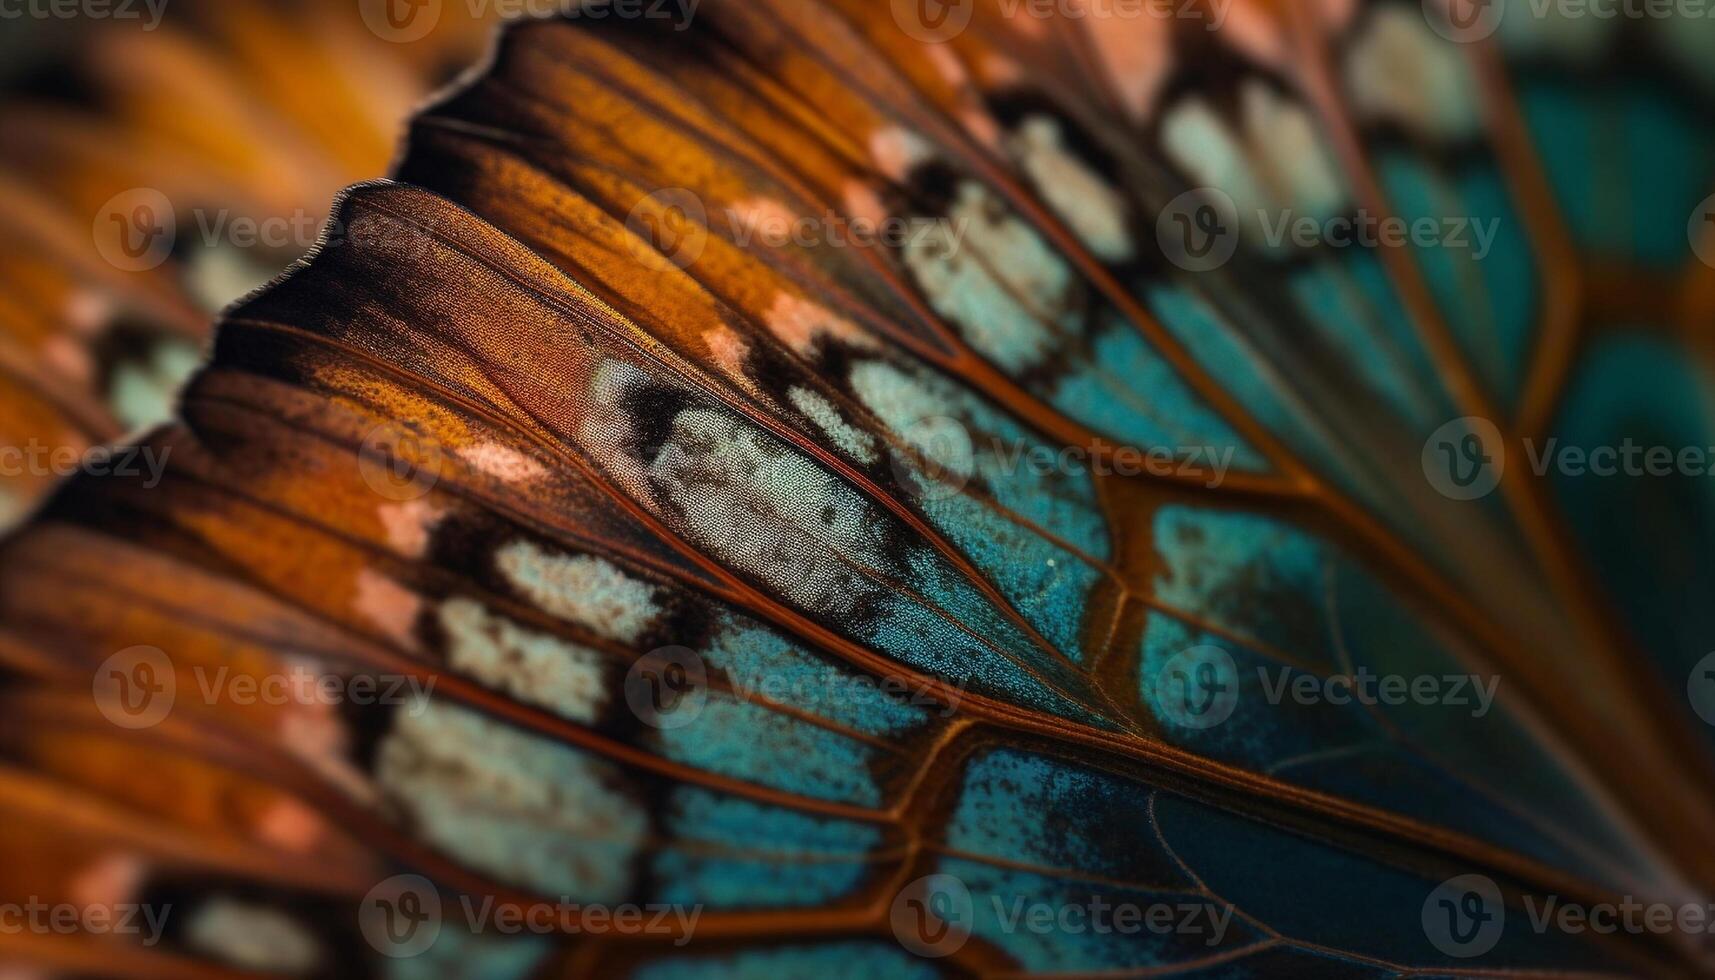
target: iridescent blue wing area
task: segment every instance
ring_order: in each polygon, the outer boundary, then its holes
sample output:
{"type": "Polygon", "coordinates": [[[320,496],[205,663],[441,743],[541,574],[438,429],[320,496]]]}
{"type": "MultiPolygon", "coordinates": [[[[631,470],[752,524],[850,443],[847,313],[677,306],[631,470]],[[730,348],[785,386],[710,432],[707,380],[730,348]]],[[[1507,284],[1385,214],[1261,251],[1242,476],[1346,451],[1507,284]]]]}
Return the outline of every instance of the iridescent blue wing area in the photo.
{"type": "MultiPolygon", "coordinates": [[[[11,890],[69,901],[91,894],[175,909],[158,945],[135,951],[139,975],[213,963],[286,972],[442,976],[1385,975],[1478,969],[1639,974],[1687,968],[1674,938],[1521,927],[1536,899],[1685,901],[1715,877],[1697,832],[1715,818],[1691,718],[1638,660],[1633,633],[1591,575],[1551,489],[1519,462],[1532,416],[1603,429],[1613,416],[1540,378],[1585,356],[1564,277],[1591,248],[1534,176],[1550,150],[1527,138],[1512,90],[1539,68],[1498,41],[1447,41],[1412,4],[1184,7],[1181,18],[1008,15],[1001,1],[954,7],[963,30],[859,0],[710,3],[688,24],[574,18],[512,26],[483,70],[417,115],[393,177],[344,196],[316,255],[223,317],[213,357],[149,447],[162,474],[72,482],[4,553],[0,658],[16,675],[1,722],[11,890]],[[1367,248],[1275,236],[1282,218],[1497,226],[1482,256],[1445,245],[1367,248]],[[1487,419],[1450,445],[1513,456],[1491,496],[1465,501],[1437,480],[1434,432],[1459,415],[1487,419]],[[1356,677],[1433,683],[1440,696],[1333,697],[1356,677]],[[1480,958],[1459,939],[1475,897],[1480,958]],[[625,928],[612,909],[663,913],[625,928]],[[1116,908],[1148,920],[1112,929],[1116,908]]],[[[0,937],[23,957],[71,972],[93,952],[68,938],[0,937]]],[[[1596,378],[1589,397],[1657,394],[1596,378]]]]}

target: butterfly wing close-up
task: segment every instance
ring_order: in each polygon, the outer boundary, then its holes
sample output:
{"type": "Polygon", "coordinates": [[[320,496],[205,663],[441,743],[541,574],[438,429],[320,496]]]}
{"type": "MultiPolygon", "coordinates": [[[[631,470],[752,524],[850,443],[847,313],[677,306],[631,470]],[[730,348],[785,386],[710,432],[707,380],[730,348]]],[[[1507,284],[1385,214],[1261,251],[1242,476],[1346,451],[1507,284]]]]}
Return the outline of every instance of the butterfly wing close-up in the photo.
{"type": "MultiPolygon", "coordinates": [[[[21,299],[0,345],[8,437],[66,449],[79,463],[14,492],[20,523],[0,547],[0,959],[25,977],[1071,977],[1698,976],[1715,969],[1715,605],[1715,456],[1707,327],[1715,306],[1715,23],[1700,4],[1334,0],[586,0],[497,28],[487,53],[407,117],[387,172],[322,201],[284,132],[230,135],[218,100],[175,130],[107,119],[108,136],[53,114],[6,130],[6,167],[62,181],[80,222],[38,222],[49,241],[93,234],[107,269],[13,239],[21,299]],[[127,418],[104,338],[133,320],[78,333],[55,318],[117,292],[202,338],[195,288],[222,260],[192,242],[163,265],[124,269],[155,193],[205,245],[215,205],[273,190],[252,212],[328,214],[306,256],[220,312],[204,354],[163,421],[127,418]],[[121,152],[145,136],[183,165],[121,152]]],[[[371,159],[339,138],[364,97],[333,93],[336,68],[294,52],[316,24],[228,43],[233,64],[299,72],[268,88],[348,171],[371,159]]],[[[418,43],[412,4],[366,23],[414,85],[479,27],[418,43]]]]}

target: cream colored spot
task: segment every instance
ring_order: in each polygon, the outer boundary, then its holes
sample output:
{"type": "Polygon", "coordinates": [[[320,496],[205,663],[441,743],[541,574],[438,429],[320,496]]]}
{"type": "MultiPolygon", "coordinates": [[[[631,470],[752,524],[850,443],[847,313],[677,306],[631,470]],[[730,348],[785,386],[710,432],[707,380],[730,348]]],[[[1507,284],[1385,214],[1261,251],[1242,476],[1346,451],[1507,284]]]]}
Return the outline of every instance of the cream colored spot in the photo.
{"type": "Polygon", "coordinates": [[[579,624],[607,638],[634,644],[653,626],[661,611],[658,587],[632,577],[602,558],[586,555],[572,556],[550,553],[523,539],[502,547],[496,555],[496,565],[510,583],[539,608],[547,613],[579,624]]]}
{"type": "Polygon", "coordinates": [[[515,448],[494,442],[486,442],[461,451],[459,456],[475,470],[500,481],[513,484],[529,482],[540,479],[547,474],[542,464],[515,448]]]}
{"type": "Polygon", "coordinates": [[[815,423],[834,446],[848,456],[865,465],[873,464],[877,459],[874,437],[854,427],[845,421],[835,407],[821,395],[806,388],[795,386],[788,391],[788,397],[797,408],[815,423]]]}
{"type": "Polygon", "coordinates": [[[271,908],[243,903],[227,898],[216,898],[198,909],[187,928],[186,941],[189,946],[244,969],[292,974],[307,974],[321,965],[323,953],[313,934],[284,912],[271,908]]]}
{"type": "Polygon", "coordinates": [[[1391,6],[1376,8],[1367,30],[1355,40],[1348,55],[1349,93],[1357,108],[1372,117],[1390,120],[1436,136],[1454,138],[1468,135],[1478,128],[1473,89],[1462,49],[1438,37],[1418,10],[1391,6]]]}
{"type": "Polygon", "coordinates": [[[390,639],[402,647],[412,650],[419,648],[413,631],[423,604],[421,598],[392,579],[371,568],[365,568],[358,574],[353,604],[358,613],[390,639]]]}
{"type": "Polygon", "coordinates": [[[1133,246],[1127,224],[1129,206],[1123,197],[1106,181],[1064,146],[1059,123],[1050,117],[1038,115],[1026,118],[1008,142],[1009,152],[1030,177],[1037,191],[1050,207],[1097,256],[1108,262],[1122,262],[1133,256],[1133,246]]]}
{"type": "Polygon", "coordinates": [[[604,658],[598,651],[524,628],[503,617],[492,615],[477,601],[457,597],[442,604],[439,618],[449,637],[448,663],[453,669],[526,703],[547,707],[573,721],[593,725],[608,698],[603,676],[604,658]]]}

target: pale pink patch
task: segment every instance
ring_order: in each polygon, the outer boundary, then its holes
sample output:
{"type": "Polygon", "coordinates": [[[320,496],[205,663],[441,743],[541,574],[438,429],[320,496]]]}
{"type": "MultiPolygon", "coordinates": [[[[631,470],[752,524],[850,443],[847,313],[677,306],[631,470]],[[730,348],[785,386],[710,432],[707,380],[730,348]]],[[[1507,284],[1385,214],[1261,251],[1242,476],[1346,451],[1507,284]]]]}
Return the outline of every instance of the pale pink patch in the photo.
{"type": "Polygon", "coordinates": [[[367,567],[358,575],[353,605],[357,612],[391,639],[406,649],[415,649],[418,644],[412,632],[422,609],[422,599],[387,577],[367,567]]]}
{"type": "Polygon", "coordinates": [[[1018,33],[1033,40],[1040,40],[1047,34],[1048,28],[1045,18],[1038,15],[1034,6],[1030,4],[1021,4],[1014,9],[1008,21],[1009,25],[1018,33]]]}
{"type": "Polygon", "coordinates": [[[477,471],[507,483],[521,483],[543,478],[546,474],[545,469],[539,462],[516,449],[499,443],[481,443],[459,453],[461,459],[477,471]]]}
{"type": "Polygon", "coordinates": [[[86,347],[63,335],[50,338],[42,345],[41,352],[43,360],[50,369],[67,378],[86,385],[94,379],[95,367],[86,347]]]}
{"type": "Polygon", "coordinates": [[[763,196],[737,200],[728,208],[735,236],[747,236],[757,243],[774,247],[781,247],[789,243],[794,229],[799,222],[799,216],[780,201],[763,196]]]}
{"type": "Polygon", "coordinates": [[[1356,0],[1319,0],[1324,22],[1331,31],[1344,30],[1349,24],[1356,14],[1356,0]]]}
{"type": "Polygon", "coordinates": [[[896,182],[903,182],[913,168],[931,156],[933,150],[922,137],[902,127],[890,126],[875,131],[870,137],[870,153],[879,171],[896,182]]]}
{"type": "Polygon", "coordinates": [[[136,855],[118,852],[109,852],[99,857],[74,878],[69,884],[72,900],[80,905],[106,907],[132,900],[145,876],[145,865],[136,855]]]}
{"type": "Polygon", "coordinates": [[[968,75],[955,53],[947,45],[933,45],[928,48],[929,62],[948,84],[956,87],[968,84],[968,75]]]}
{"type": "Polygon", "coordinates": [[[773,305],[765,315],[765,320],[769,328],[781,342],[800,354],[809,354],[817,337],[830,336],[857,347],[872,348],[874,343],[852,324],[816,303],[783,292],[777,294],[773,305]]]}
{"type": "Polygon", "coordinates": [[[1089,19],[1082,20],[1093,48],[1124,109],[1137,120],[1147,117],[1168,75],[1171,57],[1167,24],[1156,18],[1138,17],[1128,19],[1097,22],[1089,19]]]}
{"type": "Polygon", "coordinates": [[[421,557],[427,550],[433,529],[446,514],[444,509],[432,503],[426,497],[400,503],[381,506],[378,511],[390,545],[404,556],[414,558],[421,557]]]}
{"type": "Polygon", "coordinates": [[[846,181],[843,190],[845,213],[854,221],[867,221],[879,227],[888,219],[889,214],[878,193],[868,184],[855,180],[846,181]]]}
{"type": "Polygon", "coordinates": [[[280,733],[283,745],[295,756],[323,777],[362,803],[374,803],[375,794],[371,782],[346,758],[347,742],[344,729],[334,716],[332,706],[324,706],[314,711],[291,710],[282,716],[280,733]]]}
{"type": "Polygon", "coordinates": [[[998,151],[1001,147],[1002,136],[998,125],[989,113],[976,109],[966,109],[959,114],[959,118],[965,129],[977,142],[990,149],[998,151]]]}
{"type": "Polygon", "coordinates": [[[1288,58],[1287,41],[1288,31],[1282,29],[1280,15],[1255,0],[1237,0],[1232,5],[1226,21],[1221,27],[1221,36],[1236,48],[1258,61],[1277,68],[1285,67],[1288,58]]]}
{"type": "Polygon", "coordinates": [[[981,65],[982,75],[987,85],[994,87],[1019,83],[1024,80],[1025,73],[1022,67],[1013,59],[997,53],[990,53],[983,60],[981,65]]]}
{"type": "Polygon", "coordinates": [[[724,375],[747,388],[751,387],[750,380],[744,375],[744,363],[749,349],[744,339],[725,324],[703,333],[703,339],[713,363],[724,375]]]}
{"type": "Polygon", "coordinates": [[[295,800],[283,798],[273,803],[262,815],[257,828],[260,837],[270,844],[295,853],[308,853],[322,840],[328,828],[321,816],[295,800]]]}
{"type": "Polygon", "coordinates": [[[67,300],[64,311],[66,324],[72,331],[86,337],[95,335],[107,324],[114,312],[114,306],[107,298],[98,293],[87,290],[81,290],[72,294],[67,300]]]}

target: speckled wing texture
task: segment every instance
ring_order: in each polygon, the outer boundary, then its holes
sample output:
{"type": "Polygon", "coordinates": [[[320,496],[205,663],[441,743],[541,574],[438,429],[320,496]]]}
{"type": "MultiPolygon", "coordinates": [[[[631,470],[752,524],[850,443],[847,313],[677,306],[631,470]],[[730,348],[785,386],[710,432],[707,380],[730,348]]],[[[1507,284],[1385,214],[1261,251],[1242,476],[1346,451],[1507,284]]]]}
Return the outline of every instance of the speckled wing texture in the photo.
{"type": "Polygon", "coordinates": [[[1492,38],[1455,44],[1415,2],[1232,2],[1219,18],[1038,15],[982,0],[961,32],[938,39],[876,0],[704,0],[691,23],[577,17],[511,25],[484,67],[416,116],[391,179],[349,189],[314,255],[222,317],[212,358],[147,445],[168,459],[163,479],[74,479],[0,555],[2,898],[171,907],[158,940],[0,932],[0,954],[56,974],[480,977],[1380,976],[1498,971],[1618,976],[1691,974],[1698,952],[1677,935],[1531,930],[1523,900],[1697,902],[1715,883],[1708,737],[1682,693],[1709,636],[1715,518],[1707,481],[1565,482],[1531,472],[1525,440],[1714,442],[1702,379],[1713,281],[1685,230],[1715,171],[1709,24],[1511,17],[1492,38]],[[1249,214],[1495,219],[1486,256],[1425,248],[1340,249],[1273,239],[1249,214]],[[1170,256],[1172,201],[1202,186],[1221,189],[1242,217],[1231,260],[1197,272],[1170,256]],[[1433,431],[1469,417],[1480,451],[1510,459],[1489,496],[1461,501],[1425,475],[1433,431]],[[1464,875],[1483,878],[1510,915],[1490,947],[1468,959],[1433,923],[1470,896],[1435,897],[1464,875]],[[1361,675],[1468,681],[1471,700],[1298,698],[1280,693],[1361,675]],[[1171,909],[1168,929],[1079,927],[1063,910],[1171,909]],[[242,697],[243,682],[307,676],[341,696],[242,697]],[[545,928],[506,929],[500,912],[548,908],[545,928]],[[649,909],[651,928],[583,913],[649,909]],[[878,245],[851,241],[864,228],[900,231],[878,245]]]}

